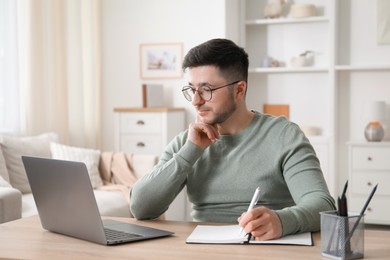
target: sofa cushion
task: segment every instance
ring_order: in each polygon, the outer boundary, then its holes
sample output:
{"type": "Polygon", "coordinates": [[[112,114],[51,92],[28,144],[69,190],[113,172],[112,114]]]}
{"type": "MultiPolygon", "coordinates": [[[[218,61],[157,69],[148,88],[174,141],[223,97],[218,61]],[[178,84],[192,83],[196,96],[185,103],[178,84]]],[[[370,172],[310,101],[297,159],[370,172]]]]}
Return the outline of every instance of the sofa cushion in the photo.
{"type": "Polygon", "coordinates": [[[25,217],[34,216],[32,215],[37,215],[38,213],[33,195],[32,193],[22,194],[22,218],[25,217]]]}
{"type": "Polygon", "coordinates": [[[54,133],[47,133],[36,136],[31,136],[25,137],[3,136],[0,144],[2,149],[5,161],[9,176],[10,184],[15,188],[19,190],[23,193],[30,193],[31,191],[27,177],[21,158],[22,155],[26,155],[30,156],[50,158],[51,157],[50,148],[50,142],[58,141],[58,135],[54,133]]]}
{"type": "Polygon", "coordinates": [[[99,173],[99,169],[100,151],[98,150],[82,148],[69,146],[52,142],[50,145],[51,153],[53,159],[57,159],[74,161],[85,162],[93,188],[97,188],[103,185],[103,183],[99,173]]]}
{"type": "Polygon", "coordinates": [[[95,197],[98,205],[99,211],[102,216],[128,217],[132,216],[130,212],[129,204],[126,199],[120,191],[112,191],[98,190],[94,190],[95,197]]]}
{"type": "Polygon", "coordinates": [[[21,213],[22,209],[21,210],[22,199],[22,195],[20,191],[14,188],[10,187],[1,187],[0,190],[0,223],[2,223],[18,219],[21,217],[21,213]]]}

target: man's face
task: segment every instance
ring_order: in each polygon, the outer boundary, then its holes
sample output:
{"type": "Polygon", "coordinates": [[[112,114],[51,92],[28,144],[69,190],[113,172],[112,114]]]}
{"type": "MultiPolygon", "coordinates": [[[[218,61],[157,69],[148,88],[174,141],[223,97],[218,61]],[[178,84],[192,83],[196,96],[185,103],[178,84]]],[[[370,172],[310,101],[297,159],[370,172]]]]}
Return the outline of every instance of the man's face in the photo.
{"type": "MultiPolygon", "coordinates": [[[[232,85],[212,91],[212,98],[208,101],[204,101],[197,91],[192,99],[192,103],[197,111],[197,120],[198,120],[204,123],[213,125],[222,123],[230,117],[236,109],[236,102],[233,92],[236,84],[232,84],[232,85]]],[[[200,66],[200,67],[189,68],[189,85],[197,90],[202,86],[207,86],[213,89],[231,83],[226,81],[219,73],[219,69],[214,66],[200,66]]]]}

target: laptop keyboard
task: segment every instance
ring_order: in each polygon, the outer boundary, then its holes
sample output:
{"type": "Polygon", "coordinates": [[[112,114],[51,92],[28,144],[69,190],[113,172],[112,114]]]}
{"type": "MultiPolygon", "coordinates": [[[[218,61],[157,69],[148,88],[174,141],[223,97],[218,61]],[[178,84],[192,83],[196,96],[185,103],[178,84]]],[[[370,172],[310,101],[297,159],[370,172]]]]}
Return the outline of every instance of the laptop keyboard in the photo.
{"type": "Polygon", "coordinates": [[[105,228],[105,233],[107,240],[112,241],[116,241],[131,240],[131,239],[143,237],[143,236],[138,234],[132,233],[128,233],[111,229],[105,228]]]}

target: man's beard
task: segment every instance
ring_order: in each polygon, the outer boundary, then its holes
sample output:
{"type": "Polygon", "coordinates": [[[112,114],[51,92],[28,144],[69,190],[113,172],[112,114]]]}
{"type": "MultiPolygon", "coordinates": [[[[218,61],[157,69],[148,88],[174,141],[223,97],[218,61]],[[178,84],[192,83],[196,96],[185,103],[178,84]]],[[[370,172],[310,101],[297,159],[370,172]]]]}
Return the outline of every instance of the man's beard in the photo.
{"type": "Polygon", "coordinates": [[[235,111],[237,107],[235,102],[231,102],[229,107],[226,109],[221,113],[216,115],[214,119],[213,119],[209,122],[204,122],[211,125],[220,124],[221,124],[227,120],[235,111]]]}

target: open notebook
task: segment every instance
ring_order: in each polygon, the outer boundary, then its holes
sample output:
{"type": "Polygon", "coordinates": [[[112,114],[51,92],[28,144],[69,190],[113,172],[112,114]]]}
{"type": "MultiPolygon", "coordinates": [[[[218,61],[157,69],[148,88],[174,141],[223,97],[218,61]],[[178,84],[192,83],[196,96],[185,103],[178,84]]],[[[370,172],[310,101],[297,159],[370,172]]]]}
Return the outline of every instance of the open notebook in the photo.
{"type": "MultiPolygon", "coordinates": [[[[237,225],[224,225],[220,226],[198,225],[193,231],[187,239],[185,243],[210,244],[245,244],[247,241],[247,235],[244,233],[241,234],[241,227],[237,225]]],[[[253,239],[248,242],[251,244],[274,244],[297,245],[303,245],[312,246],[313,244],[311,232],[304,233],[286,236],[278,239],[263,241],[257,241],[253,239]]]]}

